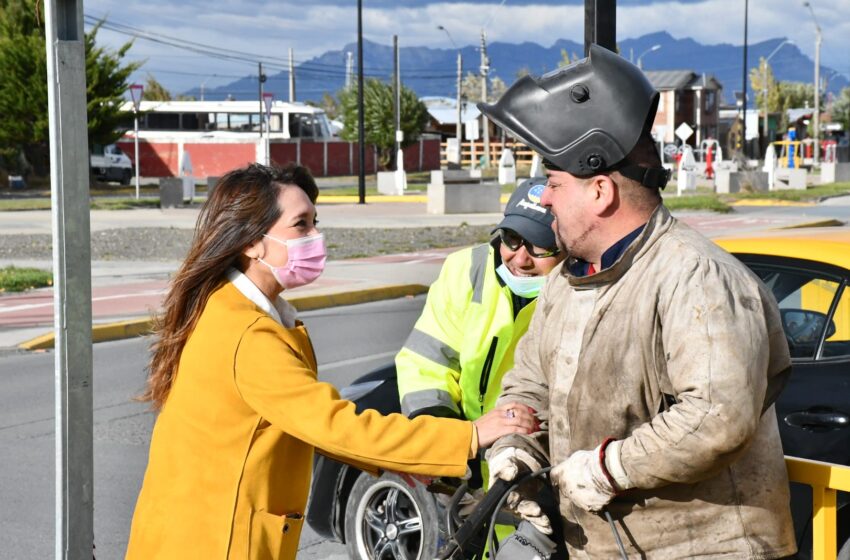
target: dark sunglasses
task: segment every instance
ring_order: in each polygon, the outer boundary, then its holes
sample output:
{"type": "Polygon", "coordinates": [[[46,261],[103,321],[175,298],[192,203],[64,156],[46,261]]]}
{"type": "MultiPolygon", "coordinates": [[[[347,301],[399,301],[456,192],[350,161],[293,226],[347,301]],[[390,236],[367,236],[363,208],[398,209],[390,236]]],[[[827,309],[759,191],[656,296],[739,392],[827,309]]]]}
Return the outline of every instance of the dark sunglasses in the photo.
{"type": "Polygon", "coordinates": [[[554,256],[559,253],[559,249],[549,250],[541,249],[533,245],[518,234],[512,230],[506,229],[499,229],[499,236],[502,243],[512,251],[517,251],[523,245],[530,256],[537,258],[544,258],[554,256]]]}

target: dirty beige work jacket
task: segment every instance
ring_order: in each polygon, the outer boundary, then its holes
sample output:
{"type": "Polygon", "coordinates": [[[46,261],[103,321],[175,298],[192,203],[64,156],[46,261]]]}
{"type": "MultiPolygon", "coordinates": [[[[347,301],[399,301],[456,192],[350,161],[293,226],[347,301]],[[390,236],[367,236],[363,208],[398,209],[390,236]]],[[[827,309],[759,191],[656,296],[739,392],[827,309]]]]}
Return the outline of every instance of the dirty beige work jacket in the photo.
{"type": "MultiPolygon", "coordinates": [[[[790,359],[775,299],[765,286],[735,258],[675,218],[661,205],[638,237],[611,267],[586,278],[572,276],[566,262],[548,277],[528,332],[518,345],[514,368],[505,375],[500,402],[519,401],[549,413],[541,437],[513,436],[501,439],[491,453],[510,445],[522,445],[556,465],[576,451],[593,449],[609,436],[621,441],[621,463],[635,488],[618,495],[608,507],[617,524],[630,557],[669,558],[778,558],[796,552],[789,508],[788,482],[773,404],[790,373],[790,359]]],[[[603,517],[580,510],[561,493],[559,505],[571,558],[618,558],[612,531],[603,517]]]]}

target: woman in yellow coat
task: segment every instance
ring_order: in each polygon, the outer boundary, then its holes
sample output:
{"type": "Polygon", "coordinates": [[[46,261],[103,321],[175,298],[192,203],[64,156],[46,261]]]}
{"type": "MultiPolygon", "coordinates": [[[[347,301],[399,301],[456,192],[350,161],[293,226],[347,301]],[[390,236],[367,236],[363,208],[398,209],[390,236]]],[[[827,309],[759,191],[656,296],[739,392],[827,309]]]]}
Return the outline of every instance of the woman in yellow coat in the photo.
{"type": "Polygon", "coordinates": [[[174,277],[157,330],[145,397],[159,413],[153,432],[148,465],[133,519],[127,555],[131,559],[295,559],[309,486],[314,447],[325,454],[376,473],[378,469],[441,476],[462,476],[469,458],[503,434],[530,432],[534,421],[525,407],[508,405],[474,422],[427,417],[409,420],[400,415],[383,416],[371,410],[357,415],[354,404],[341,399],[332,385],[317,381],[316,359],[306,330],[294,317],[294,310],[279,295],[283,290],[308,283],[320,274],[326,257],[322,238],[316,229],[315,206],[318,190],[307,169],[299,167],[276,168],[254,165],[225,175],[202,208],[188,257],[174,277]]]}

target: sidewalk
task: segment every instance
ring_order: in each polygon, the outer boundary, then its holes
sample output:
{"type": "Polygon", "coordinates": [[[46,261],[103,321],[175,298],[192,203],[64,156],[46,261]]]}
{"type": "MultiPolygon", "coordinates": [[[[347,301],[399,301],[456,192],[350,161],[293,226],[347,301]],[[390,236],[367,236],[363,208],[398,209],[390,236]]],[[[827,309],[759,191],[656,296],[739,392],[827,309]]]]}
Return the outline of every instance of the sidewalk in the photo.
{"type": "MultiPolygon", "coordinates": [[[[289,292],[284,295],[302,310],[400,297],[424,293],[437,276],[445,256],[456,249],[436,249],[412,253],[328,262],[325,272],[315,283],[289,292]]],[[[152,312],[158,310],[167,288],[168,277],[179,267],[179,262],[95,261],[92,265],[93,323],[109,337],[135,335],[146,326],[152,312]],[[137,327],[128,329],[126,320],[137,327]]],[[[502,214],[427,215],[424,203],[414,202],[403,203],[379,202],[363,205],[344,203],[318,204],[318,212],[322,228],[420,228],[424,227],[497,224],[502,214]]],[[[47,288],[20,294],[0,295],[0,349],[10,349],[53,330],[53,289],[47,288]]],[[[787,207],[784,212],[765,212],[723,215],[705,212],[681,212],[676,216],[710,237],[747,231],[785,227],[813,222],[813,217],[802,210],[791,213],[787,207]]],[[[198,213],[198,208],[165,210],[91,211],[91,227],[92,231],[137,227],[169,227],[193,229],[198,213]]],[[[0,235],[30,233],[51,234],[51,216],[49,211],[4,212],[0,224],[0,235]]],[[[52,261],[0,260],[0,267],[11,265],[51,269],[52,261]]]]}

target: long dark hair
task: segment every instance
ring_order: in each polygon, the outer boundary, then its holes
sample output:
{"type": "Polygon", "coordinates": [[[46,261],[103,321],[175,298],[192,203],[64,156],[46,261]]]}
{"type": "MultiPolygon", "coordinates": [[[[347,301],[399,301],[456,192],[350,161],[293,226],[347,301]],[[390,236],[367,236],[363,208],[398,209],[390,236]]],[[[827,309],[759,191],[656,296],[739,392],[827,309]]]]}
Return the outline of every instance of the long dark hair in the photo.
{"type": "Polygon", "coordinates": [[[228,270],[237,265],[243,250],[260,239],[281,216],[282,210],[278,203],[279,190],[288,184],[300,187],[315,204],[319,190],[309,171],[304,167],[291,164],[281,168],[252,164],[244,168],[232,171],[223,176],[201,208],[191,245],[186,258],[173,278],[161,313],[154,321],[155,342],[153,343],[147,387],[140,400],[151,402],[154,410],[160,410],[170,391],[182,351],[210,296],[224,280],[228,270]]]}

